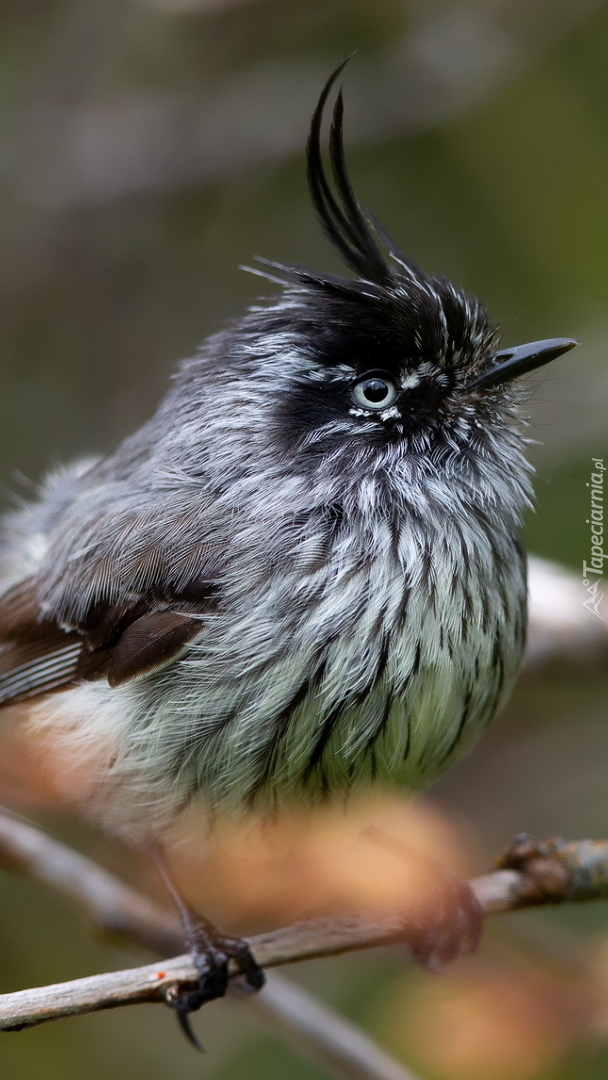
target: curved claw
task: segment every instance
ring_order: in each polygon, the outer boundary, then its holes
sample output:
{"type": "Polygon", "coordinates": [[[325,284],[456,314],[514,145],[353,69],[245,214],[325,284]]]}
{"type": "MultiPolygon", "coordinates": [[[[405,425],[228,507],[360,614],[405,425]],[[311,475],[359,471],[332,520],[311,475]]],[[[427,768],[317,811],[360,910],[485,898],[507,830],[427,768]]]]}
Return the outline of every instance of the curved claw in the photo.
{"type": "Polygon", "coordinates": [[[236,962],[243,977],[242,984],[247,990],[254,992],[259,990],[264,986],[266,979],[265,973],[255,959],[247,942],[242,939],[221,937],[221,941],[225,954],[236,962]]]}
{"type": "Polygon", "coordinates": [[[189,1018],[192,1011],[194,1011],[187,1002],[188,994],[181,995],[174,1001],[168,1000],[168,1004],[175,1010],[179,1026],[186,1039],[194,1048],[203,1053],[207,1052],[205,1048],[198,1038],[192,1026],[189,1018]]]}
{"type": "Polygon", "coordinates": [[[401,841],[396,839],[375,826],[369,826],[365,831],[370,839],[406,862],[414,872],[421,891],[417,901],[403,918],[403,939],[410,947],[414,960],[430,971],[439,971],[447,963],[459,957],[473,953],[479,945],[483,926],[484,911],[471,887],[453,873],[401,841]]]}
{"type": "Polygon", "coordinates": [[[204,1047],[194,1032],[189,1018],[192,1012],[196,1011],[208,1002],[224,996],[228,985],[228,961],[233,959],[239,968],[246,986],[252,991],[261,989],[265,981],[264,973],[257,963],[247,943],[242,939],[222,935],[207,921],[201,919],[190,923],[190,945],[192,960],[199,974],[199,983],[197,988],[178,995],[172,999],[168,999],[168,1004],[175,1010],[180,1028],[189,1042],[198,1050],[204,1052],[204,1047]]]}

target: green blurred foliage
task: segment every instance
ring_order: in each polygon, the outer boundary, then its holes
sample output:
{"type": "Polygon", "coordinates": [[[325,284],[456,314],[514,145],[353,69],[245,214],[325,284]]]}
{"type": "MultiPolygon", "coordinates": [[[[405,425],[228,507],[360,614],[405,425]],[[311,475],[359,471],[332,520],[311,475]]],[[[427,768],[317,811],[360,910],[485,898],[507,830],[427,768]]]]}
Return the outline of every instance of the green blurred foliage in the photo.
{"type": "MultiPolygon", "coordinates": [[[[606,456],[608,303],[608,8],[598,0],[328,0],[5,0],[0,15],[0,474],[7,496],[60,460],[109,449],[148,415],[161,395],[172,364],[267,286],[236,268],[258,254],[333,268],[336,261],[314,224],[305,186],[303,152],[308,118],[325,75],[354,48],[360,51],[345,73],[348,155],[358,192],[414,259],[480,294],[504,329],[505,342],[568,334],[584,343],[538,380],[531,412],[539,509],[527,527],[532,550],[578,568],[586,554],[586,488],[590,455],[606,456]]],[[[512,705],[475,753],[440,785],[436,794],[453,813],[467,817],[479,831],[480,864],[516,831],[606,833],[606,681],[562,673],[523,681],[512,705]]],[[[120,1010],[4,1037],[0,1045],[0,1073],[12,1080],[130,1077],[155,1078],[316,1076],[321,1074],[254,1029],[244,1006],[209,1006],[199,1023],[210,1052],[203,1063],[179,1038],[170,1017],[155,1008],[120,1010]]],[[[54,981],[130,963],[131,956],[96,940],[43,890],[1,875],[2,989],[54,981]]],[[[300,977],[381,1037],[376,1001],[404,966],[400,955],[310,964],[300,977]]],[[[583,1035],[541,1073],[546,1080],[600,1080],[608,1066],[603,1036],[583,1035]]],[[[607,929],[608,912],[599,904],[592,914],[537,914],[537,921],[575,939],[607,929]]],[[[90,851],[100,840],[70,823],[53,821],[52,827],[90,851]]],[[[486,949],[500,952],[500,929],[494,930],[486,949]]],[[[415,973],[412,988],[430,977],[415,973]]]]}

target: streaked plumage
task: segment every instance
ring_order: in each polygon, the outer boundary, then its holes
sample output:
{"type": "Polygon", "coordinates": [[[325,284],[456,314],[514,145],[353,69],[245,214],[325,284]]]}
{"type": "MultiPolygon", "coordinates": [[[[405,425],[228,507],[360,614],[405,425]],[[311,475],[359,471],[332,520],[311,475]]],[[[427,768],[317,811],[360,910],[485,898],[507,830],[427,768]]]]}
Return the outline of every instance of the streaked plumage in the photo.
{"type": "MultiPolygon", "coordinates": [[[[1,569],[7,591],[0,601],[0,703],[26,702],[29,724],[91,766],[90,809],[108,825],[135,837],[157,832],[195,795],[215,808],[314,800],[375,781],[423,786],[470,746],[512,687],[523,652],[526,616],[525,562],[519,527],[531,491],[517,418],[518,393],[497,369],[518,375],[518,361],[496,352],[496,335],[480,303],[413,264],[357,202],[350,187],[342,150],[342,98],[338,95],[330,140],[334,191],[322,166],[320,121],[333,76],[314,115],[308,152],[310,192],[326,232],[356,275],[354,280],[264,261],[256,272],[282,283],[282,293],[261,303],[204,344],[197,356],[183,363],[156,415],[111,456],[48,478],[36,503],[5,519],[1,569]]],[[[549,342],[537,356],[557,355],[573,343],[549,342]]]]}

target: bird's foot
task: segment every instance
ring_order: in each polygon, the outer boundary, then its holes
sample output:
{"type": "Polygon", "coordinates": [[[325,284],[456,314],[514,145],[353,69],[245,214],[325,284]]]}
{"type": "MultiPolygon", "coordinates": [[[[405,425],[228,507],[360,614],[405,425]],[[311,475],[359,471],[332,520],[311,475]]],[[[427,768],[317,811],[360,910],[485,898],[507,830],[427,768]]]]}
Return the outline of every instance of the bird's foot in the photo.
{"type": "Polygon", "coordinates": [[[261,989],[265,981],[264,972],[255,959],[247,942],[242,939],[221,934],[211,922],[198,914],[182,896],[166,864],[161,848],[157,845],[151,845],[150,852],[178,909],[186,945],[190,952],[193,964],[198,974],[198,984],[196,988],[185,992],[169,992],[166,998],[168,1004],[175,1010],[181,1029],[190,1043],[200,1050],[205,1050],[193,1030],[189,1018],[192,1012],[196,1011],[208,1002],[224,996],[228,987],[229,963],[232,959],[238,969],[242,988],[254,991],[261,989]]]}
{"type": "Polygon", "coordinates": [[[265,981],[264,972],[257,963],[247,943],[241,939],[220,934],[210,922],[189,911],[184,927],[193,963],[199,975],[199,983],[195,989],[167,997],[168,1004],[175,1010],[181,1029],[188,1040],[199,1050],[204,1050],[190,1023],[190,1014],[208,1002],[224,996],[227,990],[229,973],[229,961],[233,960],[239,969],[244,987],[253,991],[261,989],[265,981]]]}
{"type": "Polygon", "coordinates": [[[412,873],[413,883],[412,898],[403,914],[403,939],[410,947],[414,960],[429,971],[439,972],[448,962],[475,952],[479,944],[483,926],[484,912],[472,888],[445,867],[375,826],[371,826],[365,831],[369,839],[404,861],[412,873]]]}
{"type": "Polygon", "coordinates": [[[435,972],[440,971],[447,963],[476,951],[481,937],[484,915],[482,907],[470,886],[445,868],[433,864],[431,880],[423,901],[407,916],[404,937],[411,950],[414,960],[428,970],[435,972]]]}

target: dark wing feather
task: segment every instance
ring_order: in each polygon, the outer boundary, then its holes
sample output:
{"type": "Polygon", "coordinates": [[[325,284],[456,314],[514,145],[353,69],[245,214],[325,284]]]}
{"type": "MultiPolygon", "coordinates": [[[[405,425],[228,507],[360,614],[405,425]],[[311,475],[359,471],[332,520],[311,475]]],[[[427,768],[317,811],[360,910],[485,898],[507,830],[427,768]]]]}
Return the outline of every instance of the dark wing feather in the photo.
{"type": "Polygon", "coordinates": [[[17,703],[63,687],[73,680],[82,646],[81,640],[72,640],[72,635],[64,635],[68,643],[62,648],[49,652],[25,662],[19,662],[19,652],[10,646],[0,651],[0,706],[17,703]]]}
{"type": "Polygon", "coordinates": [[[162,666],[180,653],[188,642],[201,630],[201,617],[215,609],[215,596],[212,587],[173,595],[149,593],[119,604],[100,602],[94,606],[80,626],[64,628],[42,614],[37,598],[36,580],[30,579],[20,583],[0,598],[0,706],[13,704],[73,685],[81,679],[92,680],[106,677],[112,687],[162,666]]]}
{"type": "Polygon", "coordinates": [[[15,703],[59,687],[73,677],[83,641],[77,634],[64,631],[56,623],[43,619],[30,578],[9,590],[0,600],[0,705],[15,703]]]}
{"type": "Polygon", "coordinates": [[[169,610],[146,614],[136,620],[125,630],[112,652],[107,676],[110,686],[116,686],[140,674],[162,665],[170,659],[201,631],[201,620],[169,610]]]}

